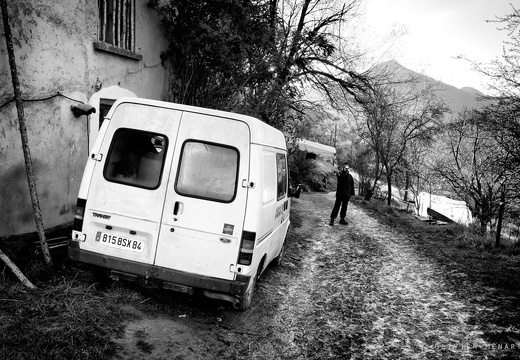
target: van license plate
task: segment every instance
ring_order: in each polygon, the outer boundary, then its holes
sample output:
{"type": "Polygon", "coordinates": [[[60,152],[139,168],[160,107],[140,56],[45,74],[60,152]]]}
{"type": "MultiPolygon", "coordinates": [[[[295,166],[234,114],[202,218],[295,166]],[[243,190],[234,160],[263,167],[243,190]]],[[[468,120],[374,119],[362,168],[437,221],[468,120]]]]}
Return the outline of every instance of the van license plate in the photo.
{"type": "Polygon", "coordinates": [[[144,245],[142,241],[135,240],[120,236],[119,236],[97,231],[95,240],[99,242],[107,245],[113,247],[125,250],[133,251],[138,252],[143,252],[144,248],[144,245]]]}

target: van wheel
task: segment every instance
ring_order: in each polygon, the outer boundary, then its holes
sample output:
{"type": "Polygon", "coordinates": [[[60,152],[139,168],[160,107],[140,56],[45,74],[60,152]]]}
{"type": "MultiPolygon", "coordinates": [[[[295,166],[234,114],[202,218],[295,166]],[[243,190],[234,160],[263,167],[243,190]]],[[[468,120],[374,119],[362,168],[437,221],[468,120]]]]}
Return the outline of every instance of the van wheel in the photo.
{"type": "Polygon", "coordinates": [[[276,267],[281,266],[282,262],[283,262],[283,258],[285,254],[285,252],[286,242],[284,241],[281,248],[279,253],[277,257],[275,258],[273,262],[276,267]]]}
{"type": "Polygon", "coordinates": [[[240,298],[240,301],[238,305],[238,309],[242,311],[246,310],[247,309],[251,306],[254,292],[256,285],[257,278],[256,275],[250,279],[250,282],[245,294],[240,298]]]}
{"type": "Polygon", "coordinates": [[[247,309],[251,306],[254,293],[256,288],[256,284],[262,270],[264,261],[262,260],[254,276],[250,278],[249,284],[245,294],[239,299],[238,309],[243,311],[247,309]]]}

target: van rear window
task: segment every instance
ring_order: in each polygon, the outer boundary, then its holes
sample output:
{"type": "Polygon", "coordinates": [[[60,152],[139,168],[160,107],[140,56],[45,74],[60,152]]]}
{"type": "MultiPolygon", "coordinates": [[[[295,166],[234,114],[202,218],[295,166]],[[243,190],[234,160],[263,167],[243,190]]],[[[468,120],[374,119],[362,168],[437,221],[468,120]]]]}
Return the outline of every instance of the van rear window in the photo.
{"type": "Polygon", "coordinates": [[[131,129],[121,128],[116,131],[111,143],[104,169],[105,180],[148,189],[155,189],[159,187],[165,158],[167,151],[167,138],[163,135],[131,129]]]}
{"type": "Polygon", "coordinates": [[[184,143],[182,150],[180,163],[176,183],[176,191],[182,195],[224,202],[231,202],[235,199],[238,175],[239,154],[237,149],[216,144],[189,140],[184,143]]]}

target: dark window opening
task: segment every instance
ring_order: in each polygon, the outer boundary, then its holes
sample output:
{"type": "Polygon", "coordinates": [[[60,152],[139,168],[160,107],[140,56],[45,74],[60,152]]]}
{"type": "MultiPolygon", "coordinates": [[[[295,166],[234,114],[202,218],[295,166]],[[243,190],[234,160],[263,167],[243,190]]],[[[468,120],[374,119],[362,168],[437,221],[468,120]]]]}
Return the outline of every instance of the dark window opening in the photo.
{"type": "Polygon", "coordinates": [[[131,129],[127,129],[121,128],[116,131],[111,143],[104,169],[104,176],[106,180],[113,182],[150,189],[155,189],[159,187],[164,166],[164,162],[166,155],[168,142],[166,136],[158,134],[131,129]]]}
{"type": "Polygon", "coordinates": [[[108,113],[115,101],[116,100],[108,99],[102,99],[104,98],[100,99],[99,112],[99,128],[101,128],[103,122],[108,113]]]}

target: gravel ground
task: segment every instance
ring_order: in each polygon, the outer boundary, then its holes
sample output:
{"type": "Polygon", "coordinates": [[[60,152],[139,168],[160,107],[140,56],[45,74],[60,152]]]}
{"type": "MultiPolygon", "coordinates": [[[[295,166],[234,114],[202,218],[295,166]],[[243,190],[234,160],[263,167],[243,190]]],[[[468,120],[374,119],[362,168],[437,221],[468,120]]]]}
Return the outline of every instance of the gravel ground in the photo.
{"type": "Polygon", "coordinates": [[[23,313],[36,319],[31,326],[30,338],[48,338],[54,354],[60,354],[58,345],[52,343],[53,333],[72,324],[60,323],[77,319],[79,315],[67,314],[68,309],[92,299],[98,304],[84,310],[86,328],[81,339],[96,338],[99,344],[73,338],[74,333],[69,332],[67,341],[84,347],[76,350],[86,359],[97,358],[162,360],[167,359],[355,359],[520,359],[520,314],[519,257],[481,251],[458,245],[448,230],[422,224],[407,214],[404,221],[391,221],[396,213],[372,212],[359,199],[350,203],[347,216],[349,225],[328,226],[335,194],[303,193],[301,197],[293,200],[286,255],[281,267],[269,267],[259,280],[252,307],[244,312],[233,310],[228,303],[156,289],[149,289],[123,283],[115,284],[106,289],[97,289],[86,267],[74,268],[62,279],[55,291],[47,285],[46,298],[61,296],[64,305],[55,302],[43,303],[40,298],[18,290],[3,291],[0,295],[1,342],[0,353],[5,359],[62,358],[26,346],[23,332],[16,333],[19,324],[29,324],[30,318],[22,319],[23,313]],[[45,327],[45,322],[53,324],[52,328],[45,327]],[[90,310],[97,316],[88,316],[90,310]]]}
{"type": "MultiPolygon", "coordinates": [[[[484,286],[481,282],[469,281],[464,271],[428,255],[444,244],[433,239],[424,240],[419,246],[416,239],[423,235],[386,225],[353,203],[349,206],[348,217],[349,225],[328,226],[328,215],[333,203],[333,194],[306,194],[300,199],[293,202],[293,211],[300,216],[293,221],[287,262],[284,269],[263,282],[264,292],[282,294],[278,307],[272,315],[272,333],[263,343],[268,344],[274,337],[281,343],[279,350],[285,359],[493,359],[520,358],[519,328],[505,322],[499,330],[495,324],[483,323],[482,317],[497,310],[495,299],[499,298],[504,311],[518,303],[518,297],[501,294],[497,289],[484,286]],[[491,340],[490,333],[509,334],[491,340]]],[[[266,347],[259,346],[257,351],[252,353],[260,358],[270,355],[264,351],[266,347]]]]}

